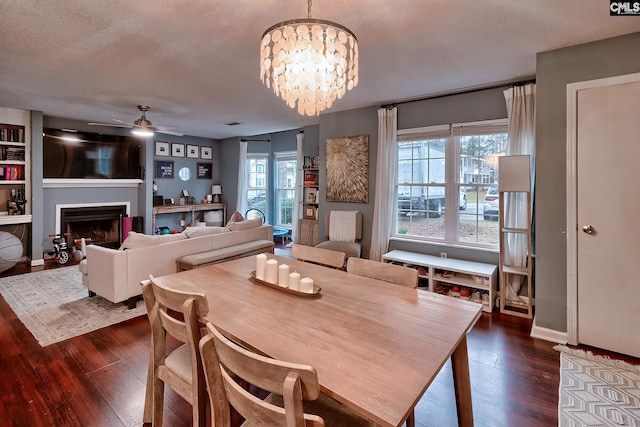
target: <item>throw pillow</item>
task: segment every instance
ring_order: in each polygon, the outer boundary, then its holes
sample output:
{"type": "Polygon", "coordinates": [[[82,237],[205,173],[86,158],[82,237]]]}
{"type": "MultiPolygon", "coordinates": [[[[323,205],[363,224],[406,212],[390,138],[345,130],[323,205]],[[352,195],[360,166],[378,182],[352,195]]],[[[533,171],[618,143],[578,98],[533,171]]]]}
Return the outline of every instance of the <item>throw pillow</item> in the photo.
{"type": "Polygon", "coordinates": [[[244,221],[245,219],[241,213],[237,211],[235,211],[232,215],[228,222],[228,224],[238,222],[244,221]]]}
{"type": "Polygon", "coordinates": [[[260,227],[262,224],[262,218],[256,218],[254,219],[237,222],[228,223],[226,227],[225,227],[227,231],[234,231],[245,230],[260,227]]]}
{"type": "Polygon", "coordinates": [[[225,232],[225,227],[208,226],[206,227],[187,227],[184,232],[188,238],[200,237],[203,236],[219,234],[225,232]]]}
{"type": "Polygon", "coordinates": [[[119,249],[132,249],[144,247],[158,244],[168,242],[183,240],[188,237],[183,233],[160,235],[147,235],[131,231],[119,249]]]}

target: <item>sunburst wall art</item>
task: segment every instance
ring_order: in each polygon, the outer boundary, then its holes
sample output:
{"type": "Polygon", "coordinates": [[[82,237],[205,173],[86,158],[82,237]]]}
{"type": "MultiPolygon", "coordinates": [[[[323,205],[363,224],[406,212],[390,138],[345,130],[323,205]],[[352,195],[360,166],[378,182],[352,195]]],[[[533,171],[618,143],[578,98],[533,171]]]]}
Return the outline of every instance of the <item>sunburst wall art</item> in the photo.
{"type": "Polygon", "coordinates": [[[326,157],[327,179],[326,202],[351,202],[368,203],[369,135],[360,135],[356,136],[326,139],[326,157]]]}

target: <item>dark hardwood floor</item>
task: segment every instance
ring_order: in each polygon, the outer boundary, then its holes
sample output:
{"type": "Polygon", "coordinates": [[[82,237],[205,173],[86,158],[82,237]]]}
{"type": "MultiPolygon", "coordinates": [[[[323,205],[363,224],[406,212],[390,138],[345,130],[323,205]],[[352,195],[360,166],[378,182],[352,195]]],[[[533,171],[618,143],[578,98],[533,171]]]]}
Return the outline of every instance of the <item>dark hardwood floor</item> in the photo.
{"type": "MultiPolygon", "coordinates": [[[[4,297],[0,299],[0,426],[140,426],[142,417],[150,333],[148,319],[144,316],[42,348],[5,302],[4,297]]],[[[484,313],[468,336],[468,345],[475,426],[557,426],[557,407],[559,376],[559,353],[552,349],[554,344],[529,337],[531,321],[510,316],[484,313]]],[[[416,407],[416,425],[421,426],[457,426],[451,367],[448,362],[416,407]]],[[[191,426],[191,406],[168,388],[165,394],[165,426],[191,426]]],[[[47,262],[46,268],[55,268],[55,264],[47,262]]],[[[17,266],[22,273],[30,268],[17,266]]],[[[10,270],[0,276],[13,274],[10,270]]]]}

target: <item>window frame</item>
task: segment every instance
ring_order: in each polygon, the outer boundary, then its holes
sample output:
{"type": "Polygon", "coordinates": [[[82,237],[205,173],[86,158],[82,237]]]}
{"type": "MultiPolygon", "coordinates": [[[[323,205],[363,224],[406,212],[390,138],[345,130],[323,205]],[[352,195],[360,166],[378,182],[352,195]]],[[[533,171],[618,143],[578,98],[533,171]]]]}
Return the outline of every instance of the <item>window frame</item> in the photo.
{"type": "MultiPolygon", "coordinates": [[[[464,183],[463,158],[461,152],[462,140],[463,136],[477,135],[506,134],[508,139],[508,118],[500,119],[430,126],[426,127],[403,129],[397,131],[397,148],[402,142],[421,141],[440,139],[445,139],[445,175],[444,186],[445,198],[443,218],[444,228],[443,237],[423,236],[416,234],[404,234],[398,233],[399,212],[398,205],[398,193],[402,183],[398,182],[400,175],[399,171],[394,178],[394,202],[390,238],[397,240],[419,241],[431,244],[450,246],[469,247],[492,251],[499,250],[498,235],[495,244],[479,242],[473,242],[461,240],[459,235],[460,223],[460,215],[459,204],[461,188],[475,186],[477,191],[479,185],[488,186],[497,186],[497,165],[495,169],[496,183],[464,183]],[[446,213],[455,212],[454,216],[446,213]]],[[[477,200],[477,210],[469,215],[476,215],[476,221],[479,221],[481,200],[477,200]]],[[[428,187],[438,186],[440,183],[424,183],[428,187]]],[[[396,163],[399,170],[401,160],[399,155],[396,163]]],[[[502,154],[506,154],[506,145],[502,154]]],[[[475,236],[479,236],[477,228],[475,236]]]]}
{"type": "Polygon", "coordinates": [[[256,198],[260,192],[264,192],[265,196],[265,202],[264,209],[259,209],[265,214],[265,223],[269,223],[270,180],[268,179],[269,175],[269,161],[270,157],[269,153],[247,153],[246,162],[246,187],[243,195],[246,201],[247,210],[252,208],[249,202],[250,199],[249,192],[256,192],[256,198]],[[256,185],[252,187],[252,173],[256,175],[256,185]],[[256,166],[256,170],[252,172],[251,165],[251,161],[256,161],[256,166]],[[258,175],[263,175],[262,179],[263,185],[258,185],[259,178],[258,175]],[[264,166],[264,171],[259,171],[257,166],[264,166]],[[264,164],[257,163],[257,162],[257,161],[264,160],[264,164]]]}
{"type": "Polygon", "coordinates": [[[282,152],[274,152],[274,164],[273,169],[274,173],[273,177],[275,198],[274,199],[275,227],[291,230],[296,226],[296,218],[294,218],[295,210],[295,198],[297,187],[297,151],[286,151],[282,152]],[[280,191],[291,191],[293,203],[291,207],[291,216],[292,220],[291,224],[286,224],[281,221],[280,191]],[[292,173],[292,185],[290,186],[280,187],[278,177],[280,163],[290,162],[293,161],[294,165],[292,173]]]}

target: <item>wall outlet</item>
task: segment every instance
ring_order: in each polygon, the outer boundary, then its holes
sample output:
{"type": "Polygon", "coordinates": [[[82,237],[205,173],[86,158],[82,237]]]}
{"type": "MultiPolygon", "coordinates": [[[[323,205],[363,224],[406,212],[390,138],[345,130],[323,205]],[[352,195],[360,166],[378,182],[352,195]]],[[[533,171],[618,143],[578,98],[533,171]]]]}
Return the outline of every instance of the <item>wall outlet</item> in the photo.
{"type": "Polygon", "coordinates": [[[447,253],[445,252],[441,252],[440,254],[441,258],[447,258],[447,253]]]}
{"type": "Polygon", "coordinates": [[[185,225],[185,221],[186,220],[182,219],[179,221],[179,225],[182,227],[186,226],[185,225]]]}

